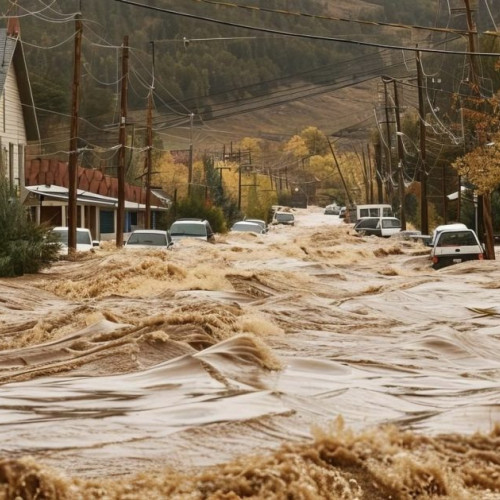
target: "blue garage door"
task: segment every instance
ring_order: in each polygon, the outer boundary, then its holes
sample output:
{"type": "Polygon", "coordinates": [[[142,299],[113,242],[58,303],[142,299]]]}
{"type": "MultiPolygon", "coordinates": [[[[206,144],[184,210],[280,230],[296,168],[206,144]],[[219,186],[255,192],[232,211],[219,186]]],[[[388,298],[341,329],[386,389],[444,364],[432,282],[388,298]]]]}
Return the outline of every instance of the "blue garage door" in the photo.
{"type": "Polygon", "coordinates": [[[115,232],[114,221],[114,212],[112,211],[107,211],[101,210],[100,213],[100,232],[103,233],[113,233],[115,232]]]}

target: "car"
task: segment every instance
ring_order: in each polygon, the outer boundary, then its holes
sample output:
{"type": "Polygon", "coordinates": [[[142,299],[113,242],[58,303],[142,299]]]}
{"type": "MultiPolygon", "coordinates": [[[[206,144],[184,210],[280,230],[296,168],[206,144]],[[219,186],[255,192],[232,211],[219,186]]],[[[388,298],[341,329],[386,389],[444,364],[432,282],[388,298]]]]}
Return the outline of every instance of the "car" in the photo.
{"type": "Polygon", "coordinates": [[[479,240],[474,230],[465,228],[467,229],[449,229],[441,230],[436,237],[430,253],[430,258],[432,262],[432,267],[437,270],[450,265],[472,260],[484,260],[484,249],[479,240]]]}
{"type": "Polygon", "coordinates": [[[264,234],[265,232],[261,225],[253,222],[245,221],[238,221],[232,225],[231,230],[233,232],[250,232],[258,234],[264,234]]]}
{"type": "Polygon", "coordinates": [[[207,220],[197,219],[177,219],[170,227],[170,235],[173,241],[175,242],[185,238],[193,238],[211,242],[215,241],[215,236],[210,224],[207,220]]]}
{"type": "MultiPolygon", "coordinates": [[[[78,227],[76,229],[76,252],[87,252],[94,251],[95,247],[99,247],[101,243],[97,240],[93,240],[90,230],[86,228],[78,227]]],[[[58,242],[61,244],[61,248],[59,252],[60,255],[68,255],[69,251],[68,242],[68,234],[69,228],[65,226],[57,226],[51,230],[57,237],[58,242]]]]}
{"type": "Polygon", "coordinates": [[[291,225],[293,226],[295,222],[295,218],[293,213],[289,212],[282,212],[278,211],[277,213],[276,211],[273,217],[272,224],[277,225],[275,224],[291,225]]]}
{"type": "Polygon", "coordinates": [[[268,231],[268,227],[266,221],[259,219],[245,219],[245,222],[248,222],[255,223],[261,226],[262,227],[264,231],[263,232],[267,233],[268,231]]]}
{"type": "Polygon", "coordinates": [[[340,207],[338,215],[340,219],[345,219],[346,214],[346,210],[347,210],[345,206],[341,206],[343,207],[340,207]]]}
{"type": "Polygon", "coordinates": [[[401,231],[401,222],[398,218],[392,217],[365,217],[358,220],[354,225],[354,229],[358,234],[365,235],[374,235],[382,237],[389,237],[401,231]]]}
{"type": "Polygon", "coordinates": [[[327,205],[324,210],[324,214],[331,215],[339,215],[340,211],[340,207],[336,204],[329,204],[331,205],[327,205]]]}
{"type": "Polygon", "coordinates": [[[168,231],[163,230],[143,229],[138,229],[131,233],[125,244],[125,249],[156,248],[168,249],[174,244],[168,231]]]}
{"type": "Polygon", "coordinates": [[[433,247],[438,236],[443,230],[457,230],[468,229],[466,225],[462,223],[451,223],[449,224],[445,224],[437,226],[434,230],[431,237],[427,240],[427,245],[433,247]]]}

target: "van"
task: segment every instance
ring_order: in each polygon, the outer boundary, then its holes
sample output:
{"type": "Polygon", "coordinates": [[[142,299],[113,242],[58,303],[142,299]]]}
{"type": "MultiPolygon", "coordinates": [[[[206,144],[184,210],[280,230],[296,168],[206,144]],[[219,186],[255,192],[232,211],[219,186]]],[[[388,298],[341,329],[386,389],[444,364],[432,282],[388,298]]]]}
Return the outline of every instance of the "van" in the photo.
{"type": "Polygon", "coordinates": [[[356,211],[355,217],[355,221],[365,217],[373,217],[377,218],[386,217],[393,217],[392,205],[388,204],[364,204],[362,205],[356,205],[355,209],[356,211]]]}

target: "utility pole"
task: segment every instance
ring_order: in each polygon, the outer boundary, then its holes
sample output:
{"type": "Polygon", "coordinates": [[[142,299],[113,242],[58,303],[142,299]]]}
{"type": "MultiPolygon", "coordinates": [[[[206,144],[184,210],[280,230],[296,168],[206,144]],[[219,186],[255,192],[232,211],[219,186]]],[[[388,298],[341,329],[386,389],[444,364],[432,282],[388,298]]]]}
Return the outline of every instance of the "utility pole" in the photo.
{"type": "Polygon", "coordinates": [[[387,82],[383,77],[382,79],[384,86],[385,115],[386,127],[386,170],[388,174],[388,182],[387,189],[390,200],[392,198],[392,149],[391,130],[389,116],[388,96],[387,87],[387,82]]]}
{"type": "Polygon", "coordinates": [[[368,142],[367,147],[367,153],[368,163],[370,182],[370,188],[369,203],[372,204],[374,203],[374,181],[373,170],[370,151],[370,146],[368,142]]]}
{"type": "Polygon", "coordinates": [[[423,93],[423,84],[421,58],[420,51],[416,51],[417,78],[418,92],[419,114],[420,144],[420,157],[421,163],[419,172],[421,193],[420,192],[421,216],[421,230],[422,234],[429,234],[428,215],[427,182],[426,149],[426,132],[425,111],[423,93]]]}
{"type": "Polygon", "coordinates": [[[400,203],[400,213],[401,229],[406,230],[405,200],[404,168],[404,151],[402,139],[399,100],[397,81],[393,78],[394,94],[395,114],[398,156],[399,161],[398,164],[398,187],[400,203]]]}
{"type": "Polygon", "coordinates": [[[126,135],[127,105],[128,64],[128,35],[123,38],[122,57],[122,70],[121,93],[121,112],[119,128],[119,140],[120,146],[118,158],[118,201],[117,216],[116,239],[116,247],[123,247],[123,236],[125,217],[125,157],[126,135]]]}
{"type": "Polygon", "coordinates": [[[353,200],[349,191],[341,170],[334,150],[332,145],[329,139],[327,138],[330,149],[331,152],[342,182],[346,197],[348,201],[348,206],[346,210],[346,222],[349,222],[350,215],[349,212],[349,208],[351,208],[354,204],[353,200]]]}
{"type": "Polygon", "coordinates": [[[81,54],[82,28],[81,15],[77,13],[75,21],[74,67],[72,90],[72,108],[69,153],[68,172],[68,242],[69,254],[76,252],[77,237],[77,171],[78,149],[78,123],[79,101],[79,87],[81,72],[81,54]]]}
{"type": "Polygon", "coordinates": [[[146,229],[151,229],[151,183],[152,161],[152,147],[153,143],[152,128],[152,113],[153,101],[154,79],[154,42],[150,42],[152,47],[152,82],[148,94],[147,115],[146,148],[145,171],[146,178],[145,183],[146,192],[145,223],[144,225],[146,229]]]}
{"type": "Polygon", "coordinates": [[[374,143],[374,152],[375,170],[377,189],[377,202],[381,205],[384,201],[384,189],[382,179],[382,158],[381,147],[380,143],[374,143]]]}
{"type": "MultiPolygon", "coordinates": [[[[484,241],[485,245],[486,255],[488,259],[495,260],[495,254],[492,219],[491,212],[491,194],[482,194],[478,196],[478,209],[482,212],[478,220],[481,230],[478,235],[481,241],[484,241]]],[[[479,83],[476,57],[474,54],[476,51],[475,38],[477,31],[472,17],[472,13],[469,0],[464,0],[465,5],[468,31],[468,41],[470,56],[469,80],[472,86],[472,90],[476,97],[481,98],[479,83]]],[[[480,141],[480,145],[484,145],[484,140],[481,136],[480,141]]]]}
{"type": "Polygon", "coordinates": [[[191,194],[192,188],[193,166],[193,122],[194,114],[190,112],[190,135],[189,154],[188,177],[188,196],[192,195],[191,194]]]}

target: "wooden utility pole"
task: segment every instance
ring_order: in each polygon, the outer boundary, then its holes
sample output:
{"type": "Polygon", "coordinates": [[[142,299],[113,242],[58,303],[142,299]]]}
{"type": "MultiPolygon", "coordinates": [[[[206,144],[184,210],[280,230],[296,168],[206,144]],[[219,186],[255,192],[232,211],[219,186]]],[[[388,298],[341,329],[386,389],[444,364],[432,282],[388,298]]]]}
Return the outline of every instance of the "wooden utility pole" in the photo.
{"type": "Polygon", "coordinates": [[[382,79],[384,86],[385,115],[386,127],[386,170],[388,177],[387,189],[387,193],[390,199],[392,199],[393,186],[392,185],[392,150],[391,129],[389,115],[389,108],[387,86],[387,82],[383,77],[382,79]]]}
{"type": "Polygon", "coordinates": [[[128,35],[123,38],[122,55],[122,70],[121,93],[121,112],[119,128],[119,140],[120,146],[118,158],[118,203],[117,216],[116,239],[116,246],[119,247],[123,246],[123,237],[125,217],[125,158],[126,136],[127,104],[128,68],[128,35]]]}
{"type": "Polygon", "coordinates": [[[193,166],[193,124],[194,114],[190,112],[190,136],[189,153],[188,176],[188,196],[192,195],[191,194],[192,188],[193,166]]]}
{"type": "Polygon", "coordinates": [[[372,204],[374,203],[374,176],[372,163],[371,159],[370,146],[371,145],[367,144],[367,152],[368,164],[370,180],[370,190],[369,203],[372,204]]]}
{"type": "Polygon", "coordinates": [[[423,94],[423,84],[422,69],[420,51],[416,51],[417,76],[419,113],[420,145],[420,159],[421,163],[419,173],[420,187],[421,191],[420,195],[421,213],[421,225],[420,229],[423,234],[429,234],[428,213],[427,180],[426,151],[426,132],[425,109],[423,94]]]}
{"type": "MultiPolygon", "coordinates": [[[[478,233],[479,239],[485,243],[486,256],[488,259],[495,260],[495,252],[492,220],[491,211],[491,194],[487,193],[478,195],[478,204],[477,208],[481,214],[478,218],[478,224],[481,229],[478,233]]],[[[476,51],[475,39],[477,32],[473,19],[469,0],[464,0],[465,5],[468,31],[468,41],[470,56],[469,81],[471,85],[471,89],[474,95],[478,98],[482,98],[480,91],[476,56],[474,54],[476,51]]],[[[484,138],[480,137],[477,146],[484,146],[484,138]]]]}
{"type": "Polygon", "coordinates": [[[74,67],[72,90],[72,103],[71,126],[69,151],[68,174],[68,244],[69,254],[76,252],[77,236],[77,171],[78,149],[78,123],[79,101],[79,88],[81,72],[81,55],[82,27],[81,16],[77,13],[75,21],[74,67]]]}
{"type": "Polygon", "coordinates": [[[146,229],[151,229],[151,185],[152,163],[152,148],[153,144],[152,125],[153,92],[154,88],[154,42],[150,42],[152,47],[152,81],[148,96],[147,113],[146,149],[145,170],[145,184],[146,194],[145,221],[144,225],[146,229]]]}
{"type": "Polygon", "coordinates": [[[401,224],[401,229],[406,231],[405,199],[404,169],[405,162],[404,161],[404,151],[402,137],[400,114],[399,99],[397,81],[393,79],[394,94],[395,114],[398,157],[398,187],[400,203],[400,213],[399,213],[401,224]]]}
{"type": "Polygon", "coordinates": [[[333,146],[328,138],[327,138],[330,150],[341,179],[342,184],[344,189],[347,200],[346,217],[346,222],[349,222],[350,215],[349,214],[349,208],[354,207],[354,202],[349,191],[343,175],[334,150],[333,146]]]}

